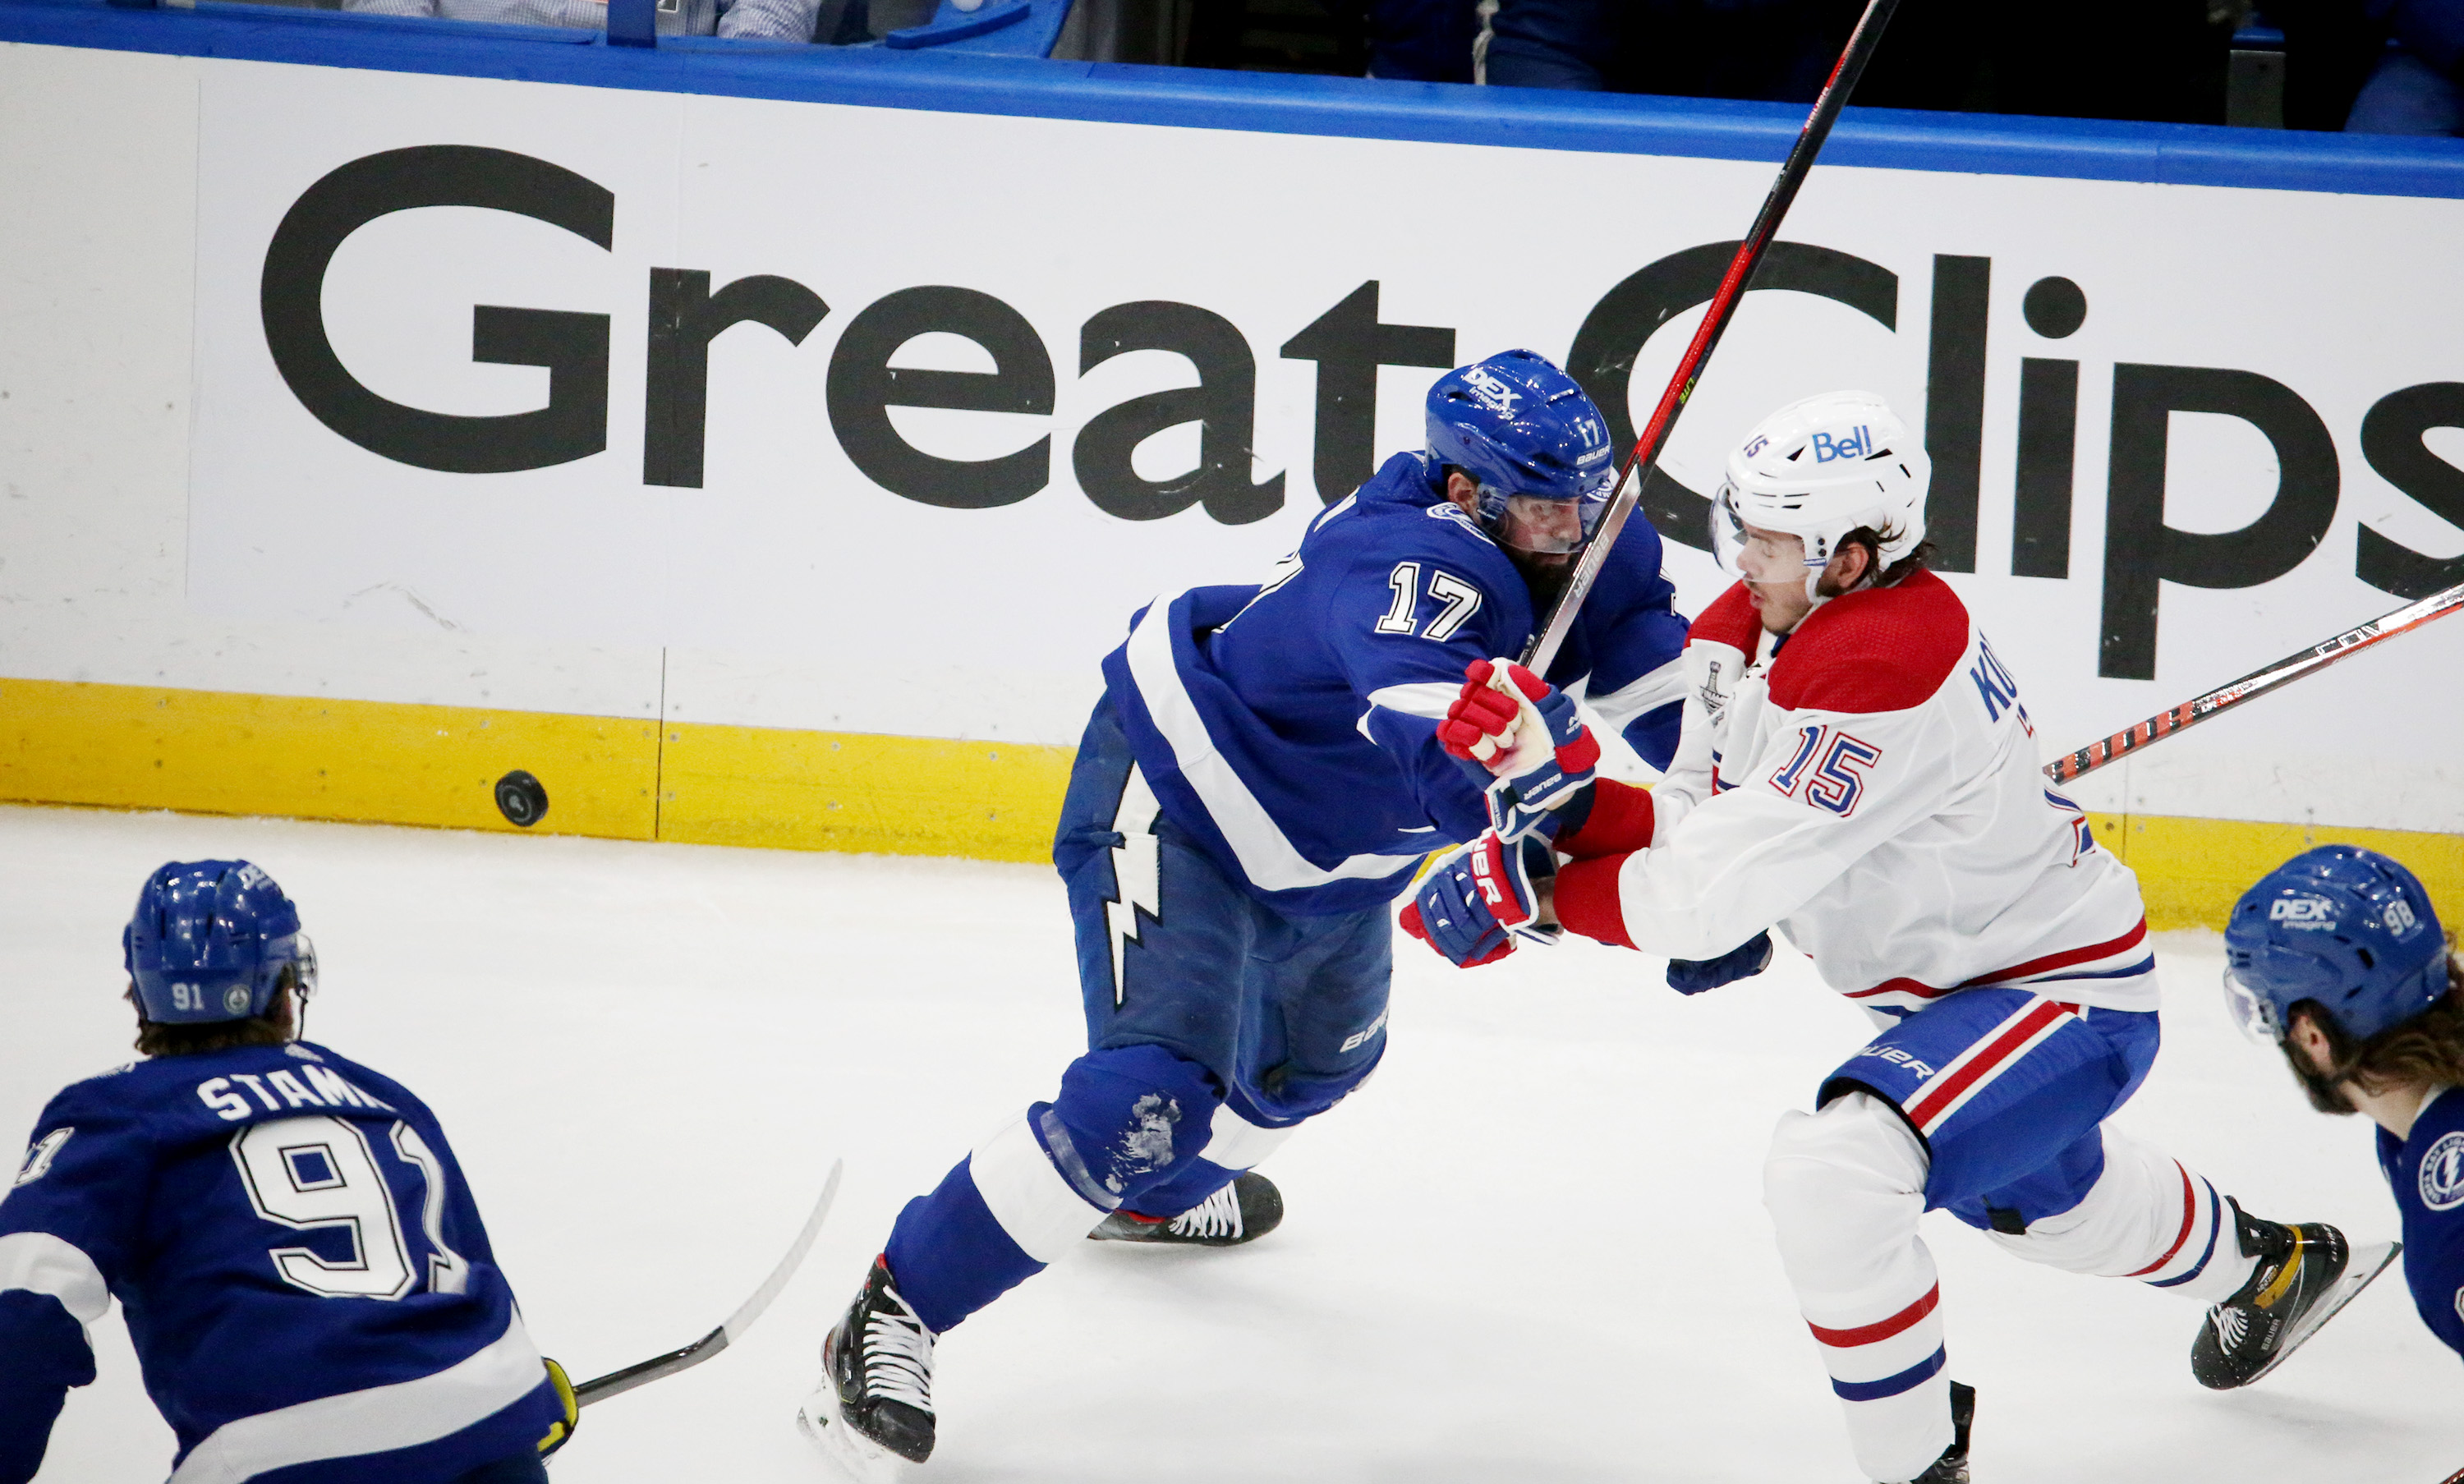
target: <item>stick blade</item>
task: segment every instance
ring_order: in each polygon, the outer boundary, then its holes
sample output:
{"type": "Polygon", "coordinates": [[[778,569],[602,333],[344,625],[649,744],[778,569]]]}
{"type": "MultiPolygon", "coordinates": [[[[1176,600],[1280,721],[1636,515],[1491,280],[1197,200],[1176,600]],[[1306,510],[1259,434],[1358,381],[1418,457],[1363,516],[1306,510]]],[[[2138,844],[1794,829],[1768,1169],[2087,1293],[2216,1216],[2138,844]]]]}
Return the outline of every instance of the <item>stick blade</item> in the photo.
{"type": "Polygon", "coordinates": [[[747,1331],[794,1276],[813,1243],[834,1201],[843,1176],[844,1160],[834,1160],[824,1189],[789,1250],[757,1290],[722,1325],[687,1346],[590,1380],[574,1387],[577,1406],[585,1407],[699,1364],[717,1354],[747,1331]]]}

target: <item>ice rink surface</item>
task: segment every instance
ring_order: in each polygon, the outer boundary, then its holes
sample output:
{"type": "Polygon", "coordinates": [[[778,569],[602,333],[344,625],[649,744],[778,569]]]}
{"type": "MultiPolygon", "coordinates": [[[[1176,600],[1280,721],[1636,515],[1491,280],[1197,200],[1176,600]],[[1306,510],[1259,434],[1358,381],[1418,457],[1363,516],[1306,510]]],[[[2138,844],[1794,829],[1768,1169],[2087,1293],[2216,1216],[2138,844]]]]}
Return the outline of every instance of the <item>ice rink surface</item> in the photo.
{"type": "MultiPolygon", "coordinates": [[[[323,965],[308,1035],[407,1082],[440,1114],[539,1344],[583,1379],[699,1337],[728,1315],[784,1250],[836,1155],[848,1164],[842,1200],[800,1277],[745,1342],[703,1367],[592,1408],[555,1470],[560,1484],[785,1484],[824,1477],[790,1419],[816,1373],[815,1350],[905,1200],[930,1187],[979,1134],[1053,1086],[1083,1037],[1061,886],[1041,867],[68,810],[0,809],[0,1124],[18,1139],[57,1085],[129,1059],[118,937],[143,878],[164,860],[242,855],[268,867],[298,902],[323,965]]],[[[1689,1000],[1663,988],[1657,960],[1579,943],[1466,974],[1400,943],[1389,1054],[1374,1080],[1269,1164],[1290,1210],[1284,1229],[1251,1248],[1177,1252],[1095,1243],[950,1334],[939,1348],[940,1451],[914,1484],[1252,1484],[1256,1481],[1848,1484],[1858,1477],[1815,1349],[1782,1282],[1758,1189],[1770,1127],[1868,1035],[1864,1020],[1789,952],[1762,978],[1689,1000]]],[[[2425,1331],[2392,1273],[2271,1378],[2243,1393],[2204,1392],[2186,1366],[2198,1308],[2169,1294],[2027,1266],[1938,1212],[1925,1229],[1941,1268],[1952,1374],[1981,1388],[1974,1462],[1978,1484],[2288,1478],[2434,1484],[2464,1462],[2464,1368],[2425,1331]]],[[[2395,1234],[2365,1124],[2311,1113],[2273,1054],[2240,1040],[2218,1008],[2218,940],[2180,933],[2159,948],[2168,999],[2165,1053],[2122,1121],[2268,1216],[2338,1221],[2358,1240],[2395,1234]]],[[[101,1379],[70,1400],[40,1479],[48,1484],[160,1480],[172,1439],[145,1401],[118,1311],[95,1327],[101,1379]]]]}

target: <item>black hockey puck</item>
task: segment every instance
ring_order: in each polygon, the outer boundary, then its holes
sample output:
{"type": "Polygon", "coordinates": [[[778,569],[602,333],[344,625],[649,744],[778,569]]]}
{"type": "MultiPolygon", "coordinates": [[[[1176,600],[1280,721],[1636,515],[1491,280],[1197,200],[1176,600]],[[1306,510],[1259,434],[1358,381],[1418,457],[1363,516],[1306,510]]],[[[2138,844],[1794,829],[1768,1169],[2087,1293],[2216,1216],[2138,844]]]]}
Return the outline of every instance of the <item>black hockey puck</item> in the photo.
{"type": "Polygon", "coordinates": [[[515,770],[502,776],[495,785],[495,800],[499,810],[510,822],[524,829],[534,826],[546,814],[549,804],[547,793],[539,780],[527,771],[515,770]]]}

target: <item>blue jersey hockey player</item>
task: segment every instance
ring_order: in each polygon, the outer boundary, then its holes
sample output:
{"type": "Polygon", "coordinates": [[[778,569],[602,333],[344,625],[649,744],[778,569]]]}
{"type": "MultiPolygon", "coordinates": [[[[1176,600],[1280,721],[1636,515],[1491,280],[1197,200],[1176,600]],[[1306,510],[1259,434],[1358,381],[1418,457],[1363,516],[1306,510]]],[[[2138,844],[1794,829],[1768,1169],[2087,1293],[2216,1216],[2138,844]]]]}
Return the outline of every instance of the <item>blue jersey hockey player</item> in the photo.
{"type": "Polygon", "coordinates": [[[2304,851],[2259,881],[2236,902],[2226,932],[2228,998],[2246,1033],[2278,1044],[2314,1106],[2329,1114],[2364,1113],[2379,1124],[2378,1158],[2401,1211],[2405,1274],[2422,1320],[2450,1347],[2464,1353],[2464,968],[2455,961],[2425,888],[2409,870],[2387,855],[2347,844],[2304,851]]]}
{"type": "Polygon", "coordinates": [[[301,1007],[316,986],[315,959],[294,906],[263,870],[243,861],[165,864],[147,881],[123,941],[144,1060],[66,1087],[42,1113],[27,1158],[0,1207],[0,1484],[22,1484],[35,1474],[67,1390],[96,1376],[85,1330],[119,1298],[149,1393],[178,1439],[171,1484],[230,1484],[276,1473],[285,1484],[539,1484],[542,1453],[566,1438],[576,1415],[569,1386],[528,1339],[451,1151],[433,1115],[400,1083],[297,1037],[301,1007]]]}
{"type": "MultiPolygon", "coordinates": [[[[1536,354],[1514,350],[1441,377],[1427,397],[1427,451],[1392,457],[1368,483],[1324,511],[1264,584],[1199,588],[1155,599],[1102,666],[1108,687],[1085,733],[1065,800],[1054,852],[1073,911],[1089,1051],[1064,1071],[1058,1090],[985,1138],[934,1190],[907,1205],[851,1309],[824,1345],[825,1379],[801,1420],[827,1455],[859,1479],[887,1479],[932,1451],[935,1422],[930,1392],[935,1338],[1089,1237],[1228,1245],[1256,1237],[1281,1218],[1280,1195],[1250,1167],[1368,1076],[1382,1053],[1393,934],[1389,905],[1428,851],[1472,838],[1490,822],[1484,775],[1450,759],[1435,734],[1470,662],[1522,649],[1597,523],[1615,470],[1603,417],[1573,381],[1536,354]]],[[[1648,522],[1631,521],[1612,552],[1554,680],[1588,679],[1593,705],[1655,765],[1669,759],[1682,692],[1675,665],[1684,634],[1648,522]]]]}

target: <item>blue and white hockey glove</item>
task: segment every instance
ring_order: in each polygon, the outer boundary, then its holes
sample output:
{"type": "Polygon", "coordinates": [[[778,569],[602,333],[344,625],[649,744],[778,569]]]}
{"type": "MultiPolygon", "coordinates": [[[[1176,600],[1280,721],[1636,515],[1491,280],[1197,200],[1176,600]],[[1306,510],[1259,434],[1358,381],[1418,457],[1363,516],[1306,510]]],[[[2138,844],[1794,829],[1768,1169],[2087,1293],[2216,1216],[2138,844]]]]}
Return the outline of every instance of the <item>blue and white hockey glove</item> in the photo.
{"type": "Polygon", "coordinates": [[[1581,719],[1574,700],[1520,665],[1502,660],[1474,662],[1466,668],[1466,681],[1439,729],[1440,743],[1482,783],[1493,830],[1508,841],[1520,840],[1538,827],[1550,812],[1572,801],[1595,778],[1601,749],[1581,719]]]}
{"type": "Polygon", "coordinates": [[[1667,964],[1666,982],[1678,993],[1690,995],[1761,973],[1770,964],[1773,955],[1773,946],[1768,930],[1760,932],[1742,946],[1710,960],[1697,961],[1672,960],[1667,964]]]}
{"type": "Polygon", "coordinates": [[[1553,945],[1562,929],[1536,923],[1535,876],[1544,880],[1553,860],[1544,840],[1510,843],[1490,832],[1441,858],[1420,883],[1399,917],[1404,930],[1461,967],[1475,967],[1494,961],[1514,950],[1517,939],[1553,945]]]}

